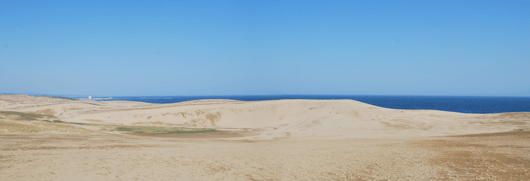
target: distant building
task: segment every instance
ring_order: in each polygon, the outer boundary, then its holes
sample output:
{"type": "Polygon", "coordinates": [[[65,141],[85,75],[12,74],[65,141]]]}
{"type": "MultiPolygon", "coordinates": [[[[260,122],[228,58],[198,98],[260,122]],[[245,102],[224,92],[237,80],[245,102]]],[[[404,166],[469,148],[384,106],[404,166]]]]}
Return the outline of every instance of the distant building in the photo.
{"type": "Polygon", "coordinates": [[[93,98],[90,96],[88,96],[88,99],[91,100],[93,98]]]}

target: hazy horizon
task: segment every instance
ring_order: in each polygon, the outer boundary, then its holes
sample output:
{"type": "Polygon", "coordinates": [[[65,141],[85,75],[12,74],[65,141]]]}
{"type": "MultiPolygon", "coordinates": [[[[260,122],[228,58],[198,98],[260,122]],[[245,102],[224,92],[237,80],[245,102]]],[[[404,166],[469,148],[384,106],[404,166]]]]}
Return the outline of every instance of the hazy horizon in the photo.
{"type": "Polygon", "coordinates": [[[146,98],[148,97],[153,98],[176,97],[232,97],[241,96],[245,97],[256,96],[354,96],[377,97],[488,97],[492,98],[497,97],[511,97],[515,98],[517,97],[526,98],[530,98],[530,96],[492,96],[470,95],[373,95],[367,94],[363,95],[347,94],[267,94],[259,95],[255,94],[239,95],[122,95],[118,96],[114,95],[87,95],[65,94],[42,94],[20,93],[0,93],[0,94],[13,95],[19,95],[42,96],[51,96],[75,98],[86,98],[90,96],[93,98],[107,98],[111,97],[116,98],[122,98],[137,97],[146,98]]]}

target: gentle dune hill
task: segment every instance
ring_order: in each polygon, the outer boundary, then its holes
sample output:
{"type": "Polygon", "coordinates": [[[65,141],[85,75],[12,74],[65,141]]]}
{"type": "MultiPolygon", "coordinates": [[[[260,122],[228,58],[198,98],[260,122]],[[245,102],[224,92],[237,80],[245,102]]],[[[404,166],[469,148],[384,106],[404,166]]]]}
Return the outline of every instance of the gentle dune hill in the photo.
{"type": "Polygon", "coordinates": [[[351,100],[282,100],[249,102],[228,100],[205,100],[168,104],[156,104],[122,101],[99,102],[89,101],[79,101],[19,95],[1,95],[0,100],[0,106],[5,110],[9,110],[55,116],[66,122],[93,123],[103,123],[130,125],[156,125],[207,128],[251,128],[259,131],[252,139],[268,139],[292,137],[352,138],[382,138],[444,136],[462,134],[472,134],[508,131],[530,127],[530,113],[478,114],[468,114],[429,110],[399,110],[383,108],[351,100]]]}
{"type": "Polygon", "coordinates": [[[201,100],[170,104],[155,104],[121,101],[101,102],[72,100],[20,95],[0,95],[0,178],[11,180],[228,180],[530,180],[529,131],[511,131],[515,129],[529,129],[530,113],[470,114],[428,110],[399,110],[383,108],[351,100],[288,100],[248,102],[229,100],[201,100]]]}

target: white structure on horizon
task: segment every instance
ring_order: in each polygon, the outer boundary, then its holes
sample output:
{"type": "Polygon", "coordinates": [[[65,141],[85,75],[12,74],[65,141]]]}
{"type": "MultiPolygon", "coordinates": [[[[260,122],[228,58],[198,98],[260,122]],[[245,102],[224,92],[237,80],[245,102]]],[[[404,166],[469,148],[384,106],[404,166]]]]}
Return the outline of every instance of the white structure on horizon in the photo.
{"type": "Polygon", "coordinates": [[[90,96],[88,96],[88,99],[91,100],[93,98],[90,96]]]}

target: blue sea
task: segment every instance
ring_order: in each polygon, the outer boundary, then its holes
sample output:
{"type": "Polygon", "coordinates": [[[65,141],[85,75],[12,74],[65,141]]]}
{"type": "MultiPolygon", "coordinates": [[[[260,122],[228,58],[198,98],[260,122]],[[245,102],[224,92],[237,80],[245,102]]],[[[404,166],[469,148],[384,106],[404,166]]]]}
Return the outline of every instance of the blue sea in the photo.
{"type": "Polygon", "coordinates": [[[530,97],[491,97],[447,96],[364,96],[342,95],[250,95],[246,96],[173,96],[151,97],[147,96],[127,97],[114,97],[109,101],[116,100],[121,100],[163,104],[205,99],[228,99],[244,101],[280,100],[285,99],[303,99],[322,100],[345,99],[354,100],[381,107],[396,109],[421,110],[438,110],[465,113],[494,113],[517,112],[530,112],[530,97]]]}

